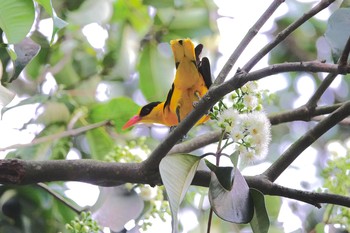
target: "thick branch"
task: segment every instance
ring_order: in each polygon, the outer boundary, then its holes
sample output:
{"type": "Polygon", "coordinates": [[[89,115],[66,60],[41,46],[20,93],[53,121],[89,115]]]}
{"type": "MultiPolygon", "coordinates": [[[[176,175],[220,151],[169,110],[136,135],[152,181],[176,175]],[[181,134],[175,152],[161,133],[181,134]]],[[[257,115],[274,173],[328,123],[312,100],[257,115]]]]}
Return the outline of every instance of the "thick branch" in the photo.
{"type": "MultiPolygon", "coordinates": [[[[110,163],[91,160],[76,160],[36,161],[14,160],[0,160],[0,183],[4,184],[21,185],[34,184],[38,182],[63,181],[79,181],[104,186],[116,186],[127,182],[156,185],[161,185],[161,180],[158,172],[150,173],[142,173],[139,164],[127,163],[123,164],[117,163],[110,163]]],[[[320,208],[320,203],[330,203],[350,207],[350,198],[338,195],[322,193],[316,193],[287,188],[273,183],[264,176],[261,175],[257,176],[251,176],[245,177],[250,187],[257,189],[266,195],[271,195],[285,197],[297,200],[311,204],[320,208]]],[[[210,180],[210,173],[206,171],[198,171],[192,183],[194,185],[198,185],[208,187],[210,180]]]]}

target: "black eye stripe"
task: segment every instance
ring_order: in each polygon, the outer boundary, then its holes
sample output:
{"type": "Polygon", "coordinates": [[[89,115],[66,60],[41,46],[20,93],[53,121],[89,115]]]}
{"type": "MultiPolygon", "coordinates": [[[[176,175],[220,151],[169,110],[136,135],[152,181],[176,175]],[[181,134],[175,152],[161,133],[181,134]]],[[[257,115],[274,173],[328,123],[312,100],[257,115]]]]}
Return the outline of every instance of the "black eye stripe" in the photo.
{"type": "Polygon", "coordinates": [[[148,115],[153,109],[155,107],[162,102],[152,102],[146,105],[141,108],[139,116],[142,117],[148,115]]]}

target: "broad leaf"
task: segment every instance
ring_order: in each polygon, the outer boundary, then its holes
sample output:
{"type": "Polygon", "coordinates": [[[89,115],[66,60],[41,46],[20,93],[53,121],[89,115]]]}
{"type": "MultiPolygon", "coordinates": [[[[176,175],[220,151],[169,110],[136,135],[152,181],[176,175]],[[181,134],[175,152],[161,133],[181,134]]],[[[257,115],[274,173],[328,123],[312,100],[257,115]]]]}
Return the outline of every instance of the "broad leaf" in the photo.
{"type": "Polygon", "coordinates": [[[350,8],[341,8],[337,10],[329,17],[327,28],[325,35],[325,36],[329,43],[331,47],[333,55],[336,63],[341,54],[350,35],[350,8]]]}
{"type": "MultiPolygon", "coordinates": [[[[217,171],[224,169],[219,166],[215,172],[211,172],[211,179],[209,189],[209,199],[214,212],[221,218],[226,221],[237,223],[246,223],[250,222],[253,216],[254,210],[253,202],[249,192],[249,187],[244,178],[241,174],[238,169],[234,169],[234,174],[232,188],[229,190],[225,189],[217,177],[216,173],[221,173],[217,171]]],[[[226,175],[230,178],[230,172],[226,175]]]]}
{"type": "Polygon", "coordinates": [[[29,32],[31,28],[34,21],[35,12],[34,11],[34,6],[33,1],[29,0],[0,0],[0,27],[5,33],[7,39],[9,44],[14,44],[18,43],[24,39],[29,32]]]}
{"type": "Polygon", "coordinates": [[[96,203],[92,208],[92,215],[94,219],[96,219],[101,226],[108,227],[114,232],[120,232],[124,229],[124,225],[131,220],[136,219],[142,212],[144,205],[143,201],[135,191],[131,190],[132,191],[126,190],[124,186],[119,186],[115,187],[105,187],[101,188],[100,195],[96,203]]]}
{"type": "Polygon", "coordinates": [[[138,69],[140,76],[140,88],[143,94],[148,101],[162,101],[166,99],[167,92],[170,88],[174,78],[174,73],[175,65],[171,56],[166,56],[160,52],[155,44],[151,43],[146,45],[141,53],[138,69]]]}
{"type": "Polygon", "coordinates": [[[33,41],[29,38],[26,38],[19,43],[14,45],[14,50],[16,54],[16,58],[14,61],[14,71],[9,82],[11,82],[18,78],[18,77],[27,64],[37,55],[40,50],[40,46],[33,41]]]}
{"type": "Polygon", "coordinates": [[[68,23],[58,17],[52,5],[52,4],[51,0],[34,0],[37,2],[41,5],[42,5],[46,12],[52,17],[53,21],[53,30],[50,42],[51,44],[55,35],[60,29],[64,28],[67,24],[68,23]]]}
{"type": "Polygon", "coordinates": [[[252,197],[254,204],[254,215],[250,224],[254,233],[267,233],[269,229],[270,223],[269,219],[265,205],[264,196],[261,192],[255,189],[250,189],[250,193],[252,197]]]}
{"type": "Polygon", "coordinates": [[[200,159],[201,158],[190,154],[175,154],[173,155],[169,155],[163,158],[159,166],[160,174],[167,193],[172,214],[172,226],[173,232],[178,232],[178,213],[179,207],[191,183],[196,171],[199,164],[200,159]]]}

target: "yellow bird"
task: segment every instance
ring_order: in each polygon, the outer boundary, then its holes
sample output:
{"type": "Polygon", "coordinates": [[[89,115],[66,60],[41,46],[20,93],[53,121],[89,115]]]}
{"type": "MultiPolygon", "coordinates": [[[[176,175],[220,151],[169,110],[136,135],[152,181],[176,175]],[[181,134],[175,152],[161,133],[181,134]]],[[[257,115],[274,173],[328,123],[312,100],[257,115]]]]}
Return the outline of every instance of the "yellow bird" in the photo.
{"type": "MultiPolygon", "coordinates": [[[[176,71],[175,78],[171,88],[168,94],[165,102],[153,102],[144,106],[139,110],[138,114],[131,118],[122,128],[125,129],[134,125],[137,123],[157,123],[169,126],[175,126],[189,114],[193,110],[194,106],[206,93],[212,83],[211,78],[211,74],[209,60],[205,56],[201,61],[199,56],[204,46],[200,44],[195,47],[190,39],[173,40],[170,42],[175,61],[176,71]]],[[[209,115],[205,115],[195,124],[197,125],[205,122],[209,119],[209,115]]]]}

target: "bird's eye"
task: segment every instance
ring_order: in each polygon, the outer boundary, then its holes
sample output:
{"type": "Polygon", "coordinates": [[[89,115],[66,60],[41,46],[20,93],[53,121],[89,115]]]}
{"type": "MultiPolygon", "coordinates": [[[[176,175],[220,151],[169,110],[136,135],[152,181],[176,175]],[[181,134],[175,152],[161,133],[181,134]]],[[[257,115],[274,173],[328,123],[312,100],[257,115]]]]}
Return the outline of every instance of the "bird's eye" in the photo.
{"type": "Polygon", "coordinates": [[[146,105],[143,107],[142,108],[139,115],[141,117],[148,115],[153,109],[155,107],[160,103],[162,102],[153,102],[151,103],[150,103],[146,105]]]}

